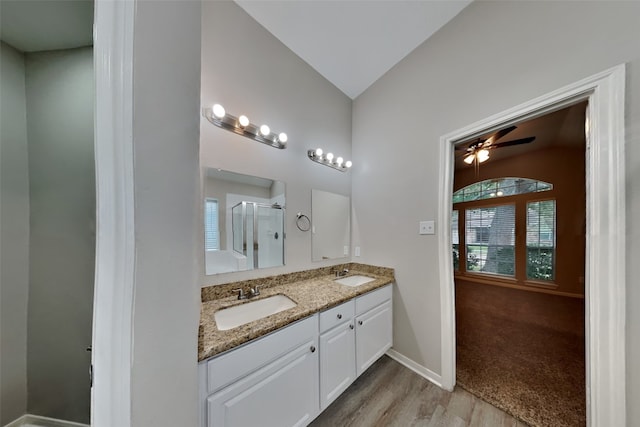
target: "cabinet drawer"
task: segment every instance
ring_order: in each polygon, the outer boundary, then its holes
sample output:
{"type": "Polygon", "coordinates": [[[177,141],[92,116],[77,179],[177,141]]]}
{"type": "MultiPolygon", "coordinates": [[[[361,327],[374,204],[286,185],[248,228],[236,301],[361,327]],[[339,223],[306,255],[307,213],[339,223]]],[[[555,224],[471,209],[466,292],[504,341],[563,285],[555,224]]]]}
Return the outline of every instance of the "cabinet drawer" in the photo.
{"type": "Polygon", "coordinates": [[[375,307],[392,298],[392,286],[390,283],[389,285],[360,296],[356,298],[356,315],[359,315],[375,307]]]}
{"type": "Polygon", "coordinates": [[[353,299],[321,313],[320,314],[320,334],[340,324],[353,318],[355,311],[355,303],[353,299]]]}
{"type": "Polygon", "coordinates": [[[212,393],[264,366],[300,345],[302,343],[317,336],[318,326],[318,315],[314,315],[285,328],[225,353],[207,362],[207,393],[212,393]]]}

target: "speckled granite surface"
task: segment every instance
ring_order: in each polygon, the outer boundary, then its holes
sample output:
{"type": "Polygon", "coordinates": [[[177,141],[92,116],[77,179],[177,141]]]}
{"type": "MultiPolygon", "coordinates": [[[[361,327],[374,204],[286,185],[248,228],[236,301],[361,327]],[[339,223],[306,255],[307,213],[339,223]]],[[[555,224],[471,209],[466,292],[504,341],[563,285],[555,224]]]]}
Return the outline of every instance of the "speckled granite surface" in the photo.
{"type": "Polygon", "coordinates": [[[326,267],[259,279],[255,279],[203,288],[201,292],[201,309],[198,345],[198,362],[274,331],[286,325],[388,284],[395,281],[393,269],[353,263],[336,266],[326,267]],[[278,294],[284,295],[297,303],[296,307],[226,331],[218,331],[213,314],[220,309],[261,299],[278,294]],[[349,269],[348,276],[362,274],[377,280],[355,287],[349,287],[336,283],[333,271],[344,268],[349,269]],[[234,289],[242,288],[246,291],[255,285],[261,285],[261,295],[250,300],[238,300],[234,289]]]}

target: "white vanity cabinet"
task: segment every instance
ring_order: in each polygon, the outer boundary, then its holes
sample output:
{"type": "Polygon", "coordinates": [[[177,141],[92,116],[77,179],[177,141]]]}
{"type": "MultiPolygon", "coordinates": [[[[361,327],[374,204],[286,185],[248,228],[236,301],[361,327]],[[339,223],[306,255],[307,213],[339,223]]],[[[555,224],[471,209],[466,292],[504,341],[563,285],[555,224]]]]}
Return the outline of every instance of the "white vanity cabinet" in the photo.
{"type": "Polygon", "coordinates": [[[221,354],[199,364],[201,427],[294,427],[304,427],[351,385],[355,379],[386,352],[392,345],[392,286],[387,285],[320,313],[294,323],[268,335],[221,354]]]}
{"type": "Polygon", "coordinates": [[[355,301],[351,300],[320,314],[320,407],[322,411],[350,386],[356,377],[356,365],[355,361],[356,353],[355,327],[354,323],[355,301]]]}
{"type": "Polygon", "coordinates": [[[304,426],[310,423],[319,413],[318,330],[318,314],[201,364],[201,378],[207,379],[201,385],[204,406],[201,413],[203,419],[201,425],[208,427],[224,427],[271,426],[275,427],[304,426]]]}
{"type": "Polygon", "coordinates": [[[320,314],[320,405],[322,411],[345,390],[359,376],[392,346],[392,289],[389,285],[363,295],[320,314]]]}

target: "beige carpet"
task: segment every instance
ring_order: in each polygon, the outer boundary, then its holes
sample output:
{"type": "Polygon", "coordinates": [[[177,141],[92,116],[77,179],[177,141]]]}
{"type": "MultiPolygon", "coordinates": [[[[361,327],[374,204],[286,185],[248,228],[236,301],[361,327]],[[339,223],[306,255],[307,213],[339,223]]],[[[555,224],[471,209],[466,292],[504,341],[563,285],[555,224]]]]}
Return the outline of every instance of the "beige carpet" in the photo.
{"type": "Polygon", "coordinates": [[[531,426],[542,427],[585,426],[586,422],[584,340],[584,300],[524,291],[456,280],[457,383],[472,393],[518,418],[531,426]]]}

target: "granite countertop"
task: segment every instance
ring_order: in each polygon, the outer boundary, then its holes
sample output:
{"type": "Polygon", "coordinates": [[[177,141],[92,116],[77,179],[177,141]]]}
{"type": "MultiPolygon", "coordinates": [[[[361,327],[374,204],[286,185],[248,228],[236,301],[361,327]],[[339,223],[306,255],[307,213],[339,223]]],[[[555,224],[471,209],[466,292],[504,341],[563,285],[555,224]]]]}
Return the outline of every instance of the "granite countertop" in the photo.
{"type": "Polygon", "coordinates": [[[338,267],[350,269],[348,275],[365,275],[376,279],[374,281],[355,287],[346,286],[335,282],[335,274],[330,274],[330,270],[335,270],[336,266],[266,278],[226,284],[202,289],[202,297],[198,345],[198,361],[202,361],[213,356],[270,333],[291,323],[340,304],[355,297],[386,285],[395,281],[393,269],[353,263],[338,267]],[[269,297],[278,294],[285,295],[296,303],[295,307],[223,332],[217,328],[213,315],[217,310],[269,297]],[[254,285],[261,285],[260,296],[247,300],[238,300],[232,289],[242,288],[246,290],[254,285]]]}

